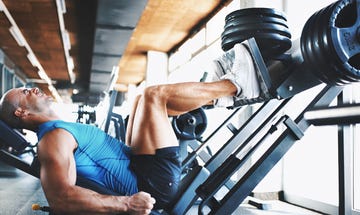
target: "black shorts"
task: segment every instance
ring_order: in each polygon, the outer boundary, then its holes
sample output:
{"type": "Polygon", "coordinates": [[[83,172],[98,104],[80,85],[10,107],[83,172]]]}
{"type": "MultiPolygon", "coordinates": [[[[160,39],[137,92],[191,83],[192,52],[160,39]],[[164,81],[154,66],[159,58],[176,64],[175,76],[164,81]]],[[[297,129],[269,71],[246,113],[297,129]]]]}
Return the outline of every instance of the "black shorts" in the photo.
{"type": "Polygon", "coordinates": [[[165,208],[168,203],[173,199],[177,192],[180,180],[181,174],[181,164],[179,152],[179,147],[166,147],[168,148],[157,149],[155,155],[133,155],[131,158],[131,168],[135,173],[137,177],[138,183],[138,187],[140,191],[144,191],[150,193],[156,200],[155,209],[165,208]]]}

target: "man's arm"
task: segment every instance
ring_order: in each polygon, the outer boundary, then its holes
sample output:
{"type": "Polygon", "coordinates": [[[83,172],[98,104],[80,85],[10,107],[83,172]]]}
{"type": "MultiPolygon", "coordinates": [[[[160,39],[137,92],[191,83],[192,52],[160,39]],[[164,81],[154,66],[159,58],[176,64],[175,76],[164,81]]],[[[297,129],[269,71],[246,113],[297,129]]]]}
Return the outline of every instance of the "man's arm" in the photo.
{"type": "Polygon", "coordinates": [[[56,129],[44,135],[39,144],[38,149],[39,160],[41,165],[40,176],[42,186],[49,204],[53,212],[57,214],[113,214],[125,212],[131,214],[148,214],[153,206],[154,201],[149,194],[142,192],[136,194],[132,196],[114,196],[102,195],[91,190],[80,187],[75,185],[76,179],[76,167],[73,152],[77,146],[77,144],[72,135],[63,129],[56,129]]]}

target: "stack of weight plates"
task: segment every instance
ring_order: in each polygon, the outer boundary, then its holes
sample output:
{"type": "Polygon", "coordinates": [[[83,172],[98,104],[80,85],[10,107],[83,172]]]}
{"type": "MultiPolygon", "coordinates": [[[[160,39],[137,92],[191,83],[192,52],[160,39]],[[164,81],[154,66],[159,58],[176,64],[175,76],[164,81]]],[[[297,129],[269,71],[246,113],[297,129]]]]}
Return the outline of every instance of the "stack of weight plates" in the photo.
{"type": "Polygon", "coordinates": [[[222,49],[226,51],[232,48],[236,44],[248,39],[254,37],[262,54],[264,59],[271,59],[283,53],[291,47],[291,34],[288,28],[287,21],[284,13],[270,8],[248,8],[234,11],[226,16],[224,30],[221,36],[222,42],[222,49]]]}
{"type": "Polygon", "coordinates": [[[301,37],[301,50],[306,64],[311,68],[313,73],[324,82],[328,84],[332,84],[341,85],[360,81],[360,9],[359,0],[342,0],[334,3],[313,14],[306,23],[303,29],[301,37]]]}

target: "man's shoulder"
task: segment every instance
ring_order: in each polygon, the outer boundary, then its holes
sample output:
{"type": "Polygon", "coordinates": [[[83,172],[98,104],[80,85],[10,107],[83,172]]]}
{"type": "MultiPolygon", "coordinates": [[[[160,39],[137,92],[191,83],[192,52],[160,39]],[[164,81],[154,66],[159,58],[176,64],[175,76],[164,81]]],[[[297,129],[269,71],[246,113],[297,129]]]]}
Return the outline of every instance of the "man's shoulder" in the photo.
{"type": "Polygon", "coordinates": [[[61,128],[55,128],[45,133],[41,139],[39,140],[38,147],[42,147],[43,146],[44,148],[53,147],[72,147],[70,146],[76,147],[76,142],[73,136],[70,132],[65,129],[61,128]]]}

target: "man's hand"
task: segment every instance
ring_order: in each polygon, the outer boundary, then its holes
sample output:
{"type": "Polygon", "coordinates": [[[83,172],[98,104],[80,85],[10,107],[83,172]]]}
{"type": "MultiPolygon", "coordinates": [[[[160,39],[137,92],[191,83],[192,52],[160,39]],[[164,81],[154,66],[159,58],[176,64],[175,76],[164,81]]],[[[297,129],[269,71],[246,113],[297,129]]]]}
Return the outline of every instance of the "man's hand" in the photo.
{"type": "Polygon", "coordinates": [[[153,207],[155,203],[155,199],[151,197],[151,195],[145,192],[139,192],[129,197],[128,204],[128,213],[132,215],[145,215],[150,214],[151,210],[153,207]]]}

